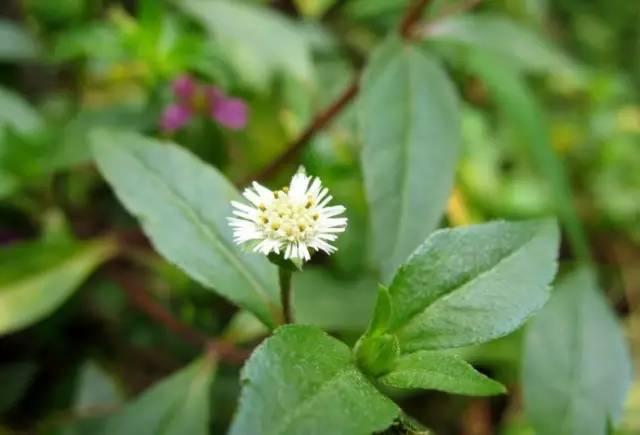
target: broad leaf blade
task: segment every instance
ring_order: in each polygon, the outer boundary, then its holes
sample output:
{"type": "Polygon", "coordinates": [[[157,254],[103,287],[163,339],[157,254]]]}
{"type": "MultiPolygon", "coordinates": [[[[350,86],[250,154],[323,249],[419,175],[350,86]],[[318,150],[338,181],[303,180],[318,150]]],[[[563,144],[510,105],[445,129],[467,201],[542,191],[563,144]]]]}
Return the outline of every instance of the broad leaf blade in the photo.
{"type": "Polygon", "coordinates": [[[458,356],[441,352],[422,351],[402,356],[398,361],[396,367],[389,373],[379,378],[380,382],[388,386],[406,389],[432,389],[457,394],[476,396],[482,396],[500,394],[507,392],[504,386],[477,371],[468,363],[458,356]]]}
{"type": "Polygon", "coordinates": [[[268,326],[273,326],[278,322],[279,312],[277,277],[276,269],[263,257],[256,254],[242,252],[233,242],[226,218],[231,215],[230,201],[239,197],[237,191],[219,172],[180,147],[134,134],[101,132],[93,136],[94,152],[99,168],[127,209],[139,219],[144,230],[160,253],[206,287],[210,288],[252,312],[268,326]]]}
{"type": "Polygon", "coordinates": [[[209,431],[209,421],[210,405],[209,392],[216,366],[215,361],[209,358],[200,359],[148,389],[134,401],[126,406],[120,413],[107,419],[100,433],[105,435],[110,434],[129,435],[180,435],[184,434],[195,435],[207,435],[209,431]]]}
{"type": "Polygon", "coordinates": [[[95,242],[79,243],[66,242],[62,243],[30,242],[6,248],[0,250],[0,335],[18,330],[38,321],[50,314],[62,304],[97,266],[115,254],[115,247],[110,241],[100,240],[95,242]]]}
{"type": "Polygon", "coordinates": [[[438,225],[452,185],[459,144],[459,113],[456,93],[447,75],[437,62],[416,47],[391,39],[376,52],[364,75],[359,103],[359,124],[364,143],[361,157],[366,191],[371,216],[375,258],[381,268],[384,282],[428,234],[438,225]]]}
{"type": "Polygon", "coordinates": [[[600,291],[592,272],[586,268],[581,268],[566,276],[558,285],[549,303],[526,330],[523,369],[523,386],[526,412],[540,435],[600,435],[606,433],[608,420],[618,421],[631,380],[631,371],[629,351],[617,320],[600,291]]]}
{"type": "Polygon", "coordinates": [[[259,434],[266,435],[302,434],[363,435],[382,430],[389,426],[398,415],[399,409],[388,399],[377,391],[353,365],[351,351],[346,345],[313,326],[292,325],[280,328],[255,351],[243,370],[243,390],[237,415],[231,429],[231,435],[259,434]]]}
{"type": "Polygon", "coordinates": [[[464,346],[483,342],[503,336],[518,328],[528,317],[543,306],[549,295],[548,286],[556,273],[558,241],[559,236],[557,226],[551,219],[510,223],[501,222],[437,231],[424,242],[398,271],[389,287],[393,310],[390,332],[397,335],[403,352],[464,346]]]}

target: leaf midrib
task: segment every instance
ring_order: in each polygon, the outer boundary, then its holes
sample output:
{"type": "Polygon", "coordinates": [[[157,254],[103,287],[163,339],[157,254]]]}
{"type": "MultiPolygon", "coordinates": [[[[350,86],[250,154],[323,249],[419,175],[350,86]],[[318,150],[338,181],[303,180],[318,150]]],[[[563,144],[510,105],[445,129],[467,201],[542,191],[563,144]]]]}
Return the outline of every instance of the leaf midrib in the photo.
{"type": "MultiPolygon", "coordinates": [[[[271,301],[265,291],[264,292],[259,280],[253,277],[251,272],[242,267],[242,263],[237,259],[223,241],[223,239],[216,236],[216,232],[207,225],[202,222],[201,216],[194,208],[190,206],[188,201],[171,187],[154,169],[147,164],[137,151],[132,151],[131,154],[136,162],[161,185],[162,185],[169,196],[173,198],[178,206],[184,213],[188,220],[192,222],[197,229],[215,246],[224,257],[230,260],[231,266],[242,275],[250,285],[254,292],[262,301],[266,303],[268,310],[273,313],[271,301]]],[[[200,280],[208,286],[212,285],[207,280],[200,276],[200,280]]],[[[272,318],[270,323],[273,324],[274,318],[272,318]]],[[[153,241],[153,236],[149,236],[153,241]]]]}
{"type": "Polygon", "coordinates": [[[502,257],[496,262],[489,267],[476,274],[456,287],[445,292],[443,292],[441,296],[433,300],[419,311],[417,311],[409,317],[400,325],[391,329],[391,333],[400,334],[405,328],[411,324],[416,317],[420,316],[434,304],[439,301],[450,298],[455,294],[469,285],[473,282],[483,277],[497,268],[503,263],[511,258],[531,243],[544,227],[542,224],[532,232],[530,236],[523,241],[519,246],[502,257]]]}
{"type": "Polygon", "coordinates": [[[292,410],[284,415],[283,419],[277,427],[271,434],[274,435],[285,435],[289,432],[285,431],[314,401],[320,394],[342,380],[356,373],[355,368],[349,365],[347,365],[337,370],[332,377],[329,378],[324,381],[314,390],[313,394],[305,398],[292,410]]]}

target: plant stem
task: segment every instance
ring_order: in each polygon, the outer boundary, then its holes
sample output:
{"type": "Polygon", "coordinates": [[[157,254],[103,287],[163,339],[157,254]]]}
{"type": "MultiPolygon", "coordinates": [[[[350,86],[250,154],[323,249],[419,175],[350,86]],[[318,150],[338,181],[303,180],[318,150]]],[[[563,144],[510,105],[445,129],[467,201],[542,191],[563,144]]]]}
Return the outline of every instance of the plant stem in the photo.
{"type": "Polygon", "coordinates": [[[292,316],[291,303],[291,285],[292,271],[284,267],[279,267],[279,277],[280,289],[281,301],[283,313],[283,318],[284,324],[288,324],[293,322],[292,316]]]}

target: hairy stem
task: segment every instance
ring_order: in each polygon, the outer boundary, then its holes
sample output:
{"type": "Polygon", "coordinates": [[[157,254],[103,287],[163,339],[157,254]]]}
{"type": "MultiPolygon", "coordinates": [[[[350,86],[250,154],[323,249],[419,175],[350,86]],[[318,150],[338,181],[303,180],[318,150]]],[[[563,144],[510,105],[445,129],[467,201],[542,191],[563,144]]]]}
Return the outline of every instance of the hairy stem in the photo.
{"type": "Polygon", "coordinates": [[[279,275],[280,291],[281,301],[283,313],[283,320],[284,324],[288,324],[293,322],[291,304],[291,285],[292,271],[284,267],[279,267],[279,275]]]}

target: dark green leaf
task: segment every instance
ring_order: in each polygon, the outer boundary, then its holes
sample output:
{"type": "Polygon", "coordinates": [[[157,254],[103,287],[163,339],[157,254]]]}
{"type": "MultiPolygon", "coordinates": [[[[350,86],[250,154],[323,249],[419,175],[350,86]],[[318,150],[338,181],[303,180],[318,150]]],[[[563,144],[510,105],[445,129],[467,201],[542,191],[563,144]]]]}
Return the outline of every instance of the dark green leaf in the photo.
{"type": "Polygon", "coordinates": [[[504,386],[477,371],[468,363],[461,358],[457,356],[441,352],[421,351],[403,356],[398,360],[394,369],[389,373],[379,378],[380,382],[388,386],[406,389],[432,389],[451,393],[478,396],[501,394],[506,392],[504,386]]]}
{"type": "Polygon", "coordinates": [[[602,435],[606,433],[608,419],[618,422],[631,380],[631,369],[629,351],[617,319],[599,289],[593,274],[588,268],[583,267],[569,274],[558,285],[549,303],[528,328],[526,332],[523,368],[523,383],[526,412],[539,435],[602,435]]]}
{"type": "Polygon", "coordinates": [[[403,352],[455,347],[483,342],[503,336],[518,328],[526,319],[543,306],[549,296],[549,285],[555,275],[559,233],[554,220],[537,220],[511,223],[501,222],[437,231],[425,241],[399,269],[389,288],[393,310],[393,317],[388,331],[397,335],[403,352]]]}
{"type": "Polygon", "coordinates": [[[114,254],[115,250],[113,243],[105,240],[83,243],[61,243],[31,242],[5,248],[0,250],[0,335],[23,328],[47,316],[61,305],[96,267],[114,254]]]}
{"type": "Polygon", "coordinates": [[[136,216],[159,252],[205,286],[212,289],[252,312],[269,326],[275,326],[279,317],[279,297],[276,268],[264,257],[257,254],[243,252],[232,242],[232,233],[226,220],[231,214],[230,201],[240,197],[234,187],[215,169],[207,165],[185,150],[170,143],[165,143],[134,134],[101,132],[93,136],[94,152],[99,168],[127,209],[136,216]]]}
{"type": "Polygon", "coordinates": [[[359,108],[359,124],[364,143],[361,157],[367,196],[371,217],[374,242],[374,256],[381,268],[384,282],[388,281],[397,267],[438,224],[452,185],[458,149],[460,128],[457,95],[447,75],[436,61],[416,47],[391,39],[377,50],[363,77],[359,108]]]}
{"type": "Polygon", "coordinates": [[[37,365],[32,362],[20,362],[0,366],[0,384],[2,387],[0,390],[0,415],[8,410],[21,399],[32,381],[37,370],[37,365]]]}
{"type": "Polygon", "coordinates": [[[351,351],[346,345],[313,326],[289,325],[280,328],[255,351],[242,371],[243,390],[237,415],[231,429],[231,435],[245,435],[249,434],[276,435],[302,434],[307,435],[366,435],[387,428],[398,415],[399,409],[369,383],[353,364],[351,351]]]}
{"type": "Polygon", "coordinates": [[[165,379],[150,388],[134,401],[126,406],[120,413],[108,419],[104,424],[101,434],[136,435],[206,435],[210,433],[208,427],[209,421],[210,405],[209,392],[216,365],[211,358],[207,357],[196,361],[185,368],[165,379]]]}

